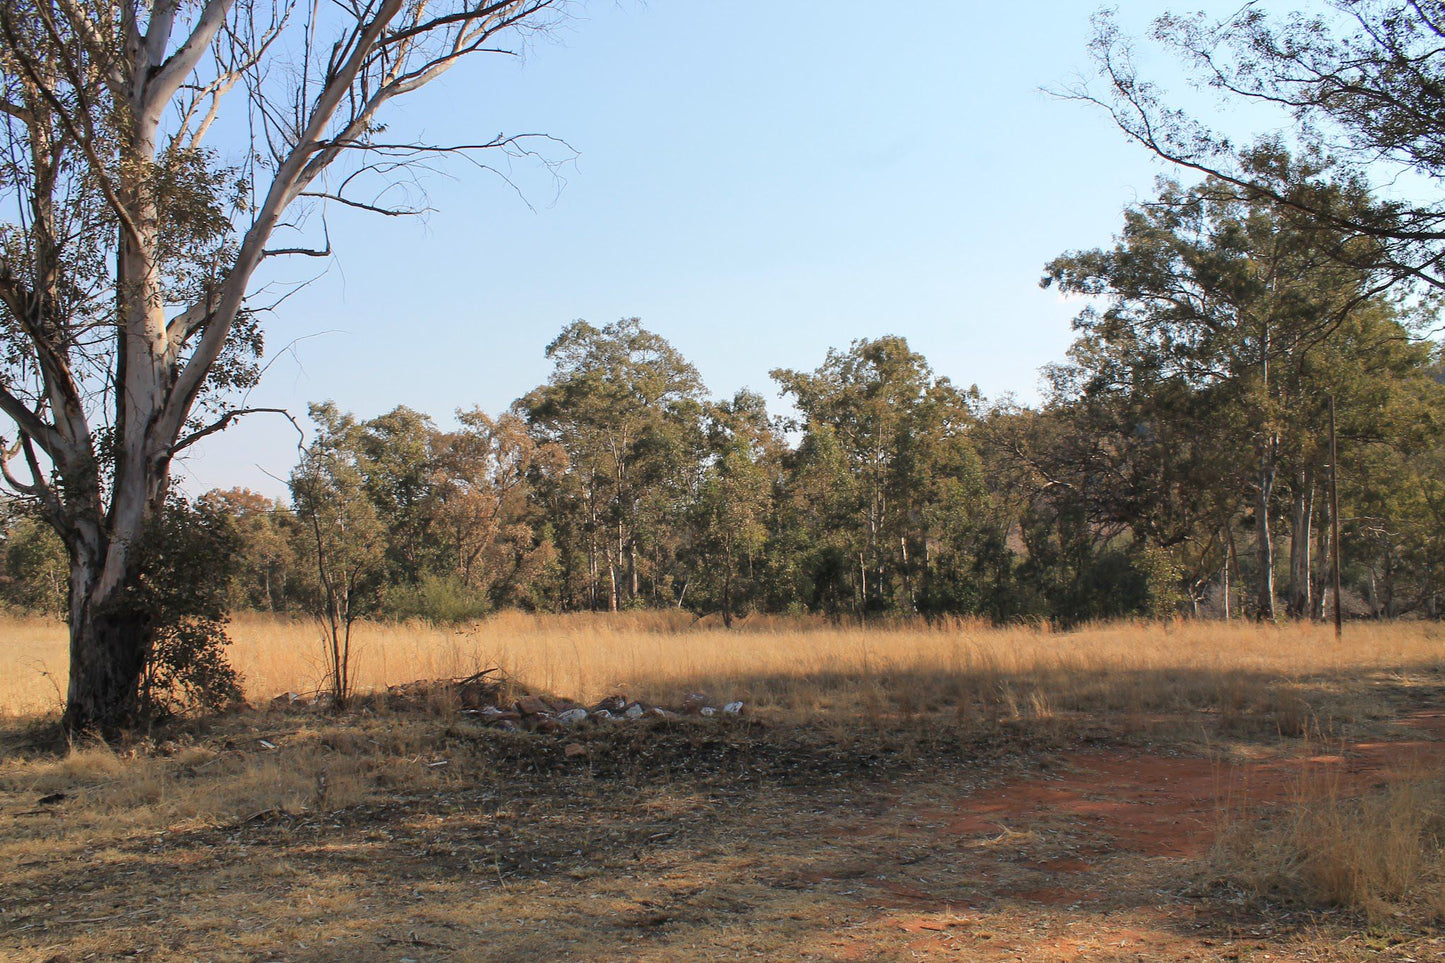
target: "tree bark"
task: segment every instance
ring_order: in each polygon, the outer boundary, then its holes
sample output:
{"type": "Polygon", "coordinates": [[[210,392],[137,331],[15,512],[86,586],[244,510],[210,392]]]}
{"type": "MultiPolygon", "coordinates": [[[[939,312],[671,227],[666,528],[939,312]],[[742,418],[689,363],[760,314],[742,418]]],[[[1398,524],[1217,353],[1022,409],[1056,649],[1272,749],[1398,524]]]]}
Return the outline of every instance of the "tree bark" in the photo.
{"type": "Polygon", "coordinates": [[[70,629],[70,671],[63,725],[70,732],[94,731],[109,738],[134,719],[139,706],[140,683],[152,642],[152,627],[149,614],[130,603],[133,575],[104,594],[95,592],[96,565],[94,559],[72,559],[69,615],[70,629]]]}
{"type": "Polygon", "coordinates": [[[1256,618],[1261,621],[1273,621],[1275,617],[1274,549],[1271,528],[1270,505],[1274,481],[1274,470],[1267,456],[1260,475],[1258,497],[1256,505],[1256,556],[1259,570],[1257,574],[1256,618]]]}
{"type": "Polygon", "coordinates": [[[732,626],[731,595],[732,572],[733,566],[731,548],[730,544],[725,550],[724,556],[725,566],[723,576],[723,589],[722,610],[724,625],[729,630],[732,626]]]}
{"type": "Polygon", "coordinates": [[[1312,595],[1311,576],[1312,569],[1311,560],[1313,504],[1315,487],[1313,473],[1305,470],[1297,472],[1296,487],[1294,492],[1290,549],[1290,576],[1287,611],[1291,618],[1306,618],[1310,616],[1312,595]]]}
{"type": "Polygon", "coordinates": [[[1321,502],[1319,525],[1317,524],[1319,544],[1316,557],[1320,562],[1312,577],[1313,587],[1312,618],[1318,622],[1325,619],[1327,602],[1330,597],[1329,583],[1331,554],[1333,550],[1332,535],[1332,520],[1329,498],[1323,498],[1321,502]]]}

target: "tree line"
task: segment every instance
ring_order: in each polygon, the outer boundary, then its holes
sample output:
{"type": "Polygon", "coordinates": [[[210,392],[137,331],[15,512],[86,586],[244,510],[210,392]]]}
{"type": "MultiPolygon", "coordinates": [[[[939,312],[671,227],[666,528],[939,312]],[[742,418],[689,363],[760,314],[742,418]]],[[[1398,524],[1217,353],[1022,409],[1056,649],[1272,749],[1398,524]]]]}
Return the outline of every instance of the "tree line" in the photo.
{"type": "MultiPolygon", "coordinates": [[[[290,503],[239,490],[206,492],[188,509],[234,530],[234,555],[223,580],[231,608],[323,614],[339,632],[360,616],[463,621],[503,607],[564,612],[679,607],[729,623],[747,613],[816,613],[839,619],[955,615],[1061,623],[1126,616],[1322,617],[1333,529],[1339,527],[1347,608],[1363,616],[1440,615],[1445,573],[1445,396],[1437,347],[1419,335],[1436,319],[1433,299],[1406,293],[1375,264],[1338,257],[1343,239],[1213,177],[1191,187],[1165,181],[1157,196],[1130,209],[1113,247],[1065,253],[1046,266],[1043,283],[1082,297],[1069,357],[1046,370],[1048,391],[1038,407],[990,401],[940,375],[900,336],[882,336],[828,351],[816,369],[770,372],[792,415],[776,417],[758,392],[711,398],[693,364],[634,317],[603,326],[574,321],[547,347],[551,376],[501,414],[461,410],[451,431],[406,406],[363,420],[328,403],[311,406],[312,434],[290,478],[290,503]],[[1330,518],[1327,416],[1332,399],[1339,417],[1339,519],[1330,518]]],[[[60,608],[64,594],[64,553],[25,512],[12,512],[5,542],[3,596],[12,606],[60,608]]],[[[1368,203],[1364,190],[1275,148],[1258,148],[1243,162],[1338,194],[1333,204],[1368,203]]]]}

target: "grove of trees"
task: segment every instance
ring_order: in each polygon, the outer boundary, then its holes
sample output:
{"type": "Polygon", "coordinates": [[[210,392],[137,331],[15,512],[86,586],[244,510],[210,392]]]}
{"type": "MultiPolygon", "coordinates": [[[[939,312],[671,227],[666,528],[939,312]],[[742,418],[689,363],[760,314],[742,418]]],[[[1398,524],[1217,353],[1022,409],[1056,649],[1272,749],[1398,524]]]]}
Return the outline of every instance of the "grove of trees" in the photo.
{"type": "MultiPolygon", "coordinates": [[[[795,414],[773,418],[757,393],[712,400],[693,365],[635,318],[599,327],[575,321],[548,347],[552,376],[497,417],[464,409],[452,431],[403,406],[364,421],[327,403],[312,406],[310,440],[291,478],[289,503],[242,490],[208,492],[196,501],[208,518],[223,518],[235,542],[225,582],[230,608],[322,615],[334,672],[345,672],[350,623],[361,616],[465,621],[501,608],[562,611],[679,607],[729,623],[750,613],[815,613],[838,619],[958,615],[996,620],[1044,619],[1063,624],[1119,616],[1322,617],[1328,590],[1327,402],[1339,408],[1341,524],[1347,607],[1362,616],[1439,615],[1445,596],[1445,392],[1436,351],[1410,333],[1418,315],[1291,233],[1290,224],[1207,183],[1189,189],[1167,184],[1159,198],[1132,210],[1113,249],[1067,253],[1048,266],[1047,282],[1097,295],[1077,320],[1078,339],[1040,408],[993,404],[937,375],[901,337],[885,336],[829,351],[813,371],[774,370],[773,379],[795,414]]],[[[17,505],[7,530],[0,593],[12,607],[54,611],[63,606],[63,553],[17,505]]]]}

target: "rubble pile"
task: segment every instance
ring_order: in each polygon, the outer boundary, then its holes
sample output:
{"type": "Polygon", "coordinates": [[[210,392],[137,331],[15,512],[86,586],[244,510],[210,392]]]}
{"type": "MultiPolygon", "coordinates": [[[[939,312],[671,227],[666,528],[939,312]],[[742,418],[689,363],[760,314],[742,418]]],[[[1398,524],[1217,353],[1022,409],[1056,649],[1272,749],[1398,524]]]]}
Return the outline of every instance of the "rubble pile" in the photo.
{"type": "MultiPolygon", "coordinates": [[[[463,716],[490,727],[513,731],[557,732],[585,725],[623,724],[644,719],[708,718],[743,715],[745,705],[739,700],[716,706],[704,693],[690,693],[675,708],[655,705],[614,694],[589,707],[562,697],[525,694],[512,698],[516,688],[504,680],[488,678],[499,670],[491,668],[462,679],[419,681],[394,685],[375,697],[392,712],[425,707],[460,712],[463,716]]],[[[273,707],[303,710],[329,708],[331,700],[325,694],[308,696],[288,691],[272,699],[273,707]]],[[[357,700],[363,707],[367,700],[357,700]]]]}
{"type": "Polygon", "coordinates": [[[529,695],[520,697],[507,706],[494,704],[462,709],[463,714],[485,724],[505,730],[522,731],[556,732],[586,724],[604,725],[625,723],[646,718],[668,719],[689,716],[712,717],[719,715],[739,716],[744,712],[744,704],[737,700],[718,707],[711,705],[706,696],[694,692],[686,697],[679,708],[668,708],[630,700],[621,695],[610,696],[588,708],[567,699],[529,695]]]}

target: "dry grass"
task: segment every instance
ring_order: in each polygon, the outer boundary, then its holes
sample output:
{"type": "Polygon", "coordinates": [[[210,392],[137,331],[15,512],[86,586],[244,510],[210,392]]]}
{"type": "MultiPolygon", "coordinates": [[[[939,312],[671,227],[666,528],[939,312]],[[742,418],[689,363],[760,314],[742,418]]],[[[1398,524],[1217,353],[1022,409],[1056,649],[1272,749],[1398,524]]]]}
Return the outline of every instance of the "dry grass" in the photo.
{"type": "Polygon", "coordinates": [[[1364,794],[1349,791],[1336,773],[1308,770],[1302,775],[1294,803],[1262,812],[1229,812],[1210,860],[1212,876],[1258,898],[1308,904],[1337,906],[1360,912],[1375,924],[1418,913],[1428,919],[1445,921],[1445,779],[1437,769],[1419,766],[1389,774],[1384,784],[1364,794]]]}
{"type": "MultiPolygon", "coordinates": [[[[1321,903],[1356,907],[1396,928],[1400,960],[1445,952],[1429,921],[1445,904],[1440,844],[1445,783],[1420,775],[1371,797],[1337,781],[1302,781],[1297,806],[1234,812],[1213,867],[1236,885],[1218,902],[1192,892],[1198,865],[1117,844],[1120,838],[1066,813],[1003,814],[1004,834],[960,828],[957,815],[990,786],[1021,779],[1053,791],[1070,770],[1070,746],[1126,737],[1128,759],[1214,751],[1242,765],[1287,766],[1298,754],[1428,736],[1411,719],[1440,705],[1443,632],[1431,623],[1349,625],[1343,644],[1319,627],[1177,622],[1099,625],[1068,633],[964,623],[840,627],[814,621],[758,620],[731,631],[668,613],[609,617],[500,616],[472,626],[366,625],[359,628],[361,687],[462,675],[497,665],[526,687],[589,699],[618,690],[663,703],[694,689],[750,703],[744,719],[657,721],[549,735],[499,732],[463,722],[443,703],[395,712],[380,699],[345,717],[264,706],[277,692],[314,690],[321,676],[319,636],[308,623],[246,616],[234,625],[234,657],[260,710],[175,726],[121,747],[44,745],[31,719],[0,726],[0,957],[28,960],[145,955],[157,959],[718,959],[909,959],[954,953],[965,959],[1192,959],[1285,957],[1345,961],[1378,958],[1354,915],[1318,916],[1321,903]],[[1236,902],[1237,886],[1271,896],[1293,894],[1307,923],[1287,932],[1277,901],[1236,902]],[[1276,935],[1235,943],[1241,925],[1276,935]]],[[[0,707],[27,718],[53,710],[65,668],[63,630],[51,622],[0,622],[0,707]]]]}
{"type": "MultiPolygon", "coordinates": [[[[1063,713],[1106,712],[1120,718],[1209,708],[1225,722],[1266,717],[1289,736],[1336,720],[1319,718],[1320,696],[1344,681],[1378,673],[1435,671],[1445,664],[1445,630],[1434,623],[1360,623],[1349,626],[1341,642],[1325,626],[1174,621],[1106,624],[1064,633],[1044,627],[997,627],[965,620],[842,628],[820,620],[757,619],[731,631],[693,620],[683,612],[535,617],[511,612],[465,627],[441,627],[420,623],[369,623],[358,626],[355,664],[359,691],[420,679],[455,677],[497,666],[526,688],[590,700],[617,691],[663,703],[696,689],[720,699],[742,699],[756,708],[790,716],[912,715],[954,711],[996,718],[1040,719],[1063,713]]],[[[232,660],[244,675],[248,698],[261,703],[284,691],[315,692],[324,676],[320,635],[309,621],[243,614],[232,626],[232,660]]],[[[67,665],[63,627],[39,620],[0,621],[0,712],[30,716],[55,709],[67,665]]],[[[1361,708],[1335,705],[1325,711],[1358,712],[1361,708]]]]}

